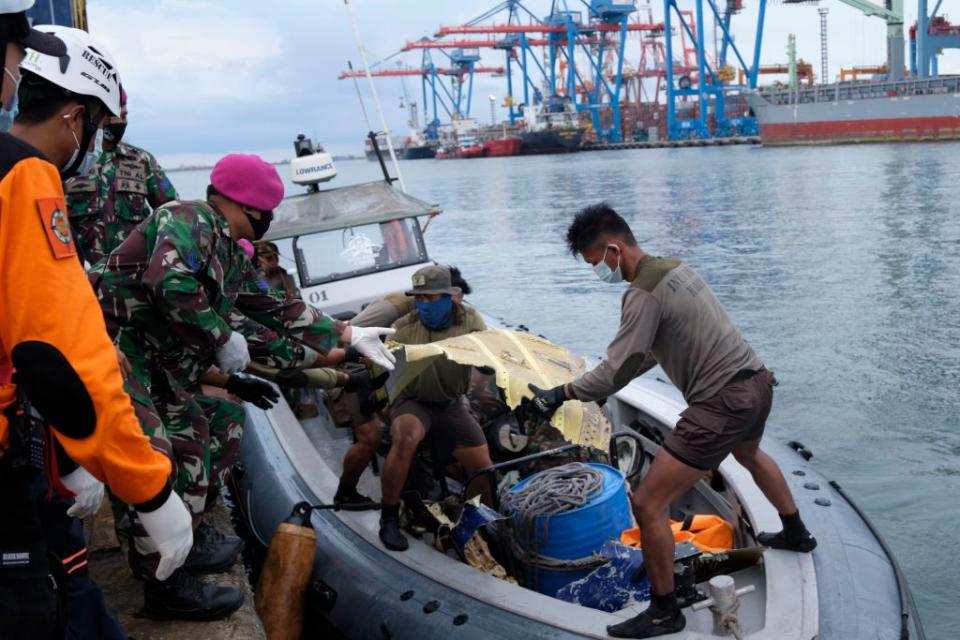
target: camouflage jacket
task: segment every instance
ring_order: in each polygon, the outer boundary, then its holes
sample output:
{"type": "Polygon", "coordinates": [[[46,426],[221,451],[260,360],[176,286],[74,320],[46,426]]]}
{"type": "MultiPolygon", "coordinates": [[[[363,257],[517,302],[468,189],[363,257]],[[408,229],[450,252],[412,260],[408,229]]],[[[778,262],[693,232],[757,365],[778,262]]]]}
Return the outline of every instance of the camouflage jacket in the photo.
{"type": "Polygon", "coordinates": [[[230,235],[226,219],[212,204],[201,201],[178,201],[160,207],[91,273],[111,336],[123,331],[136,331],[142,348],[150,352],[184,384],[192,383],[215,362],[215,353],[235,329],[251,339],[251,356],[267,366],[282,368],[312,363],[313,350],[325,352],[334,346],[346,326],[298,300],[284,300],[258,280],[254,268],[230,235]]]}
{"type": "Polygon", "coordinates": [[[153,209],[178,198],[176,191],[153,155],[135,146],[120,142],[113,151],[103,151],[91,173],[67,180],[64,186],[66,194],[70,221],[75,241],[81,256],[92,265],[100,261],[123,241],[140,222],[147,218],[153,209]]]}

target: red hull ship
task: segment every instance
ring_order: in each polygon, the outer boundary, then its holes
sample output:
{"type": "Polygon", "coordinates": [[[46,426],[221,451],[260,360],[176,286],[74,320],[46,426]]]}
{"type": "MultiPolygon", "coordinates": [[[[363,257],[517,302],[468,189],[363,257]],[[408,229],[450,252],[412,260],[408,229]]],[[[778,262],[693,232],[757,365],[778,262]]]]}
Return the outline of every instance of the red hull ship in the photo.
{"type": "Polygon", "coordinates": [[[488,157],[497,157],[517,155],[520,151],[522,140],[518,137],[503,138],[488,140],[483,143],[484,155],[488,157]]]}

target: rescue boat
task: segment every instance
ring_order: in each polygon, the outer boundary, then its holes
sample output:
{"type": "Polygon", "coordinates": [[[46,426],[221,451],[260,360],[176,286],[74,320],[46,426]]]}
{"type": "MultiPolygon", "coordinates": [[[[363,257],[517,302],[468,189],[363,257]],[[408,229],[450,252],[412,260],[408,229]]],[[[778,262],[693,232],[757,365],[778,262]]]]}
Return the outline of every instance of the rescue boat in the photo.
{"type": "MultiPolygon", "coordinates": [[[[386,550],[378,538],[379,512],[317,508],[307,515],[318,539],[306,600],[309,621],[352,638],[605,638],[605,627],[636,615],[646,604],[636,603],[611,613],[573,604],[489,575],[415,538],[402,554],[386,550]]],[[[783,470],[808,527],[820,543],[811,555],[766,549],[759,563],[728,573],[739,593],[736,617],[741,637],[756,640],[811,640],[815,638],[924,638],[923,630],[907,583],[896,560],[878,532],[841,486],[817,470],[808,447],[767,437],[762,446],[783,470]]],[[[305,299],[335,316],[346,320],[371,301],[407,287],[414,272],[430,262],[420,221],[439,214],[438,208],[398,190],[385,180],[317,191],[287,198],[279,207],[268,237],[289,258],[305,299]]],[[[338,426],[319,395],[319,416],[298,420],[284,400],[267,412],[246,404],[246,426],[237,467],[232,478],[232,494],[241,520],[258,547],[267,548],[272,534],[298,504],[331,505],[337,486],[344,452],[352,444],[351,431],[338,426]]],[[[658,367],[634,381],[607,402],[605,412],[611,424],[618,466],[625,475],[640,479],[685,406],[682,396],[658,367]]],[[[780,529],[778,515],[749,475],[731,456],[722,463],[709,482],[704,479],[671,506],[671,518],[682,520],[691,514],[713,514],[733,524],[735,548],[756,547],[756,533],[780,529]]],[[[686,630],[669,638],[700,640],[722,637],[709,607],[685,607],[686,630]]],[[[369,466],[358,487],[363,494],[380,497],[380,479],[369,466]]],[[[488,326],[501,327],[505,324],[487,317],[488,326]]],[[[455,494],[457,480],[445,478],[455,494]]]]}

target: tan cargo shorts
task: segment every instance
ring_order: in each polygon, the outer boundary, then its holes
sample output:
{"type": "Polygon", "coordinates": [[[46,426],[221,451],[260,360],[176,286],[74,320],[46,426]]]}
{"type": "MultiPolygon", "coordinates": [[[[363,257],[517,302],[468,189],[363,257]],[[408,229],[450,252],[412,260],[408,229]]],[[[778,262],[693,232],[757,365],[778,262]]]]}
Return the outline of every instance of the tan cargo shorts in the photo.
{"type": "Polygon", "coordinates": [[[663,446],[671,455],[687,465],[702,470],[715,469],[739,443],[760,440],[772,405],[773,390],[776,382],[773,372],[761,367],[753,376],[746,379],[728,383],[714,396],[704,401],[692,404],[680,414],[680,419],[672,433],[666,439],[663,446]]]}

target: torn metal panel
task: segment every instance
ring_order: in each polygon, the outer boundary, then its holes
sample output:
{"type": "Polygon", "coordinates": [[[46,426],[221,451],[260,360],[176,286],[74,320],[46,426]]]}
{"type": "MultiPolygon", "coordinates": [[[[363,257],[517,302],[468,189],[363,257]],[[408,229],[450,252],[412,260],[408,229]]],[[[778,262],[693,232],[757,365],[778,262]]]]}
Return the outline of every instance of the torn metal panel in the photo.
{"type": "MultiPolygon", "coordinates": [[[[409,383],[438,357],[445,357],[461,364],[495,369],[496,384],[504,391],[507,405],[512,409],[516,408],[523,398],[532,398],[528,384],[549,388],[571,381],[587,370],[583,359],[541,337],[525,333],[503,330],[487,330],[423,345],[393,345],[397,363],[396,369],[387,382],[387,388],[391,399],[396,398],[409,383]]],[[[571,400],[564,404],[551,421],[569,442],[591,446],[606,452],[612,428],[598,405],[571,400]]]]}

